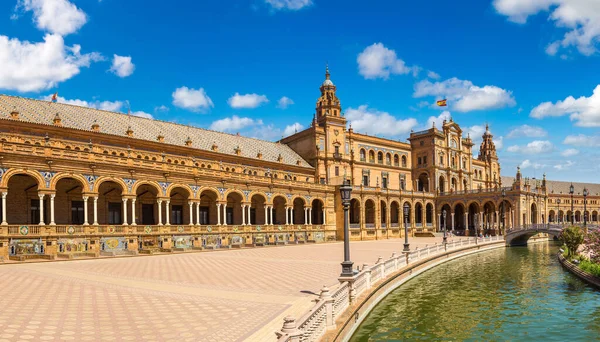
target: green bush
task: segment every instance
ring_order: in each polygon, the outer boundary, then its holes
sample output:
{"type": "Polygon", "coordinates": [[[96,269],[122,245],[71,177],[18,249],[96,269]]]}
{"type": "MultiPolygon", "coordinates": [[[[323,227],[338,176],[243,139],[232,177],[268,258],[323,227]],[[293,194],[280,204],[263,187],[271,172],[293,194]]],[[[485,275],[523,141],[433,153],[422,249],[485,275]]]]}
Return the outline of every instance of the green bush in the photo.
{"type": "Polygon", "coordinates": [[[590,261],[583,258],[578,266],[581,270],[582,270],[597,277],[600,277],[600,264],[594,263],[590,261]]]}
{"type": "Polygon", "coordinates": [[[575,226],[569,226],[562,231],[559,238],[567,247],[568,253],[566,254],[570,257],[576,255],[578,247],[584,242],[584,233],[579,227],[575,226]]]}

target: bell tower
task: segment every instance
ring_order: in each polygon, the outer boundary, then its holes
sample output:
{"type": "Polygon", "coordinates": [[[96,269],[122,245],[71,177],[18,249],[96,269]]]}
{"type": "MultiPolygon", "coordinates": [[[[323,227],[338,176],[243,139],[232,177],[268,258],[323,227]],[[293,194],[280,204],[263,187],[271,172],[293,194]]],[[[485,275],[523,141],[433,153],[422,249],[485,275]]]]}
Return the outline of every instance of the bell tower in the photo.
{"type": "Polygon", "coordinates": [[[483,139],[479,151],[478,160],[485,162],[486,166],[486,174],[485,183],[487,188],[493,188],[497,187],[501,185],[500,170],[501,172],[495,145],[493,141],[493,136],[489,130],[489,127],[486,123],[486,130],[482,137],[483,139]]]}
{"type": "Polygon", "coordinates": [[[327,65],[326,70],[325,79],[320,88],[321,95],[317,101],[316,106],[316,118],[318,126],[324,126],[328,121],[332,121],[344,124],[345,127],[346,119],[341,116],[341,105],[336,93],[336,87],[330,78],[329,70],[327,65]]]}

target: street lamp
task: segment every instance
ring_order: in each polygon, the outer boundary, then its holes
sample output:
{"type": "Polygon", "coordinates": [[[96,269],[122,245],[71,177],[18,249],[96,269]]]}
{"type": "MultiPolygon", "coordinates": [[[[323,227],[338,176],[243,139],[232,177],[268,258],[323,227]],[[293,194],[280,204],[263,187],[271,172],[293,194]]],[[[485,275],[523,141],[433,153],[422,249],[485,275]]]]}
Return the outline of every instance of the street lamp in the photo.
{"type": "Polygon", "coordinates": [[[405,240],[403,252],[407,252],[406,253],[410,252],[410,250],[408,240],[408,218],[410,207],[408,203],[405,203],[403,208],[404,212],[404,220],[405,236],[405,240]]]}
{"type": "Polygon", "coordinates": [[[446,216],[447,214],[445,208],[442,212],[444,226],[443,229],[444,236],[443,234],[443,242],[445,246],[447,242],[446,228],[447,224],[446,223],[446,216]]]}
{"type": "Polygon", "coordinates": [[[506,193],[505,189],[502,189],[501,196],[502,194],[502,235],[505,235],[505,201],[506,193]]]}
{"type": "Polygon", "coordinates": [[[573,201],[574,187],[572,183],[571,183],[569,192],[571,196],[571,225],[575,224],[574,223],[574,206],[573,201]]]}
{"type": "Polygon", "coordinates": [[[557,215],[558,219],[558,223],[560,226],[561,222],[560,209],[561,200],[559,197],[557,200],[558,207],[558,211],[557,215]]]}
{"type": "Polygon", "coordinates": [[[346,180],[342,186],[340,186],[340,193],[343,207],[344,211],[344,260],[341,264],[342,266],[342,270],[341,277],[353,277],[353,263],[350,259],[349,234],[349,210],[351,198],[352,187],[347,180],[346,180]]]}
{"type": "Polygon", "coordinates": [[[584,227],[588,226],[587,225],[586,205],[588,192],[587,188],[584,188],[583,192],[584,200],[584,227]]]}

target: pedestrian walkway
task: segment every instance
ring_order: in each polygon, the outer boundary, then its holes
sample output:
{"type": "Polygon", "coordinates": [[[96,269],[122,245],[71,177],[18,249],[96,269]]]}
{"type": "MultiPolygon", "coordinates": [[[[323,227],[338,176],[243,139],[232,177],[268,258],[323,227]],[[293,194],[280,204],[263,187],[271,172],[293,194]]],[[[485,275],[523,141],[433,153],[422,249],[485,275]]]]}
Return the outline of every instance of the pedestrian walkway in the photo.
{"type": "MultiPolygon", "coordinates": [[[[0,308],[0,341],[30,340],[49,341],[245,341],[275,341],[275,331],[280,329],[285,316],[300,316],[311,307],[322,286],[336,284],[343,255],[343,243],[301,245],[151,256],[35,263],[7,264],[0,266],[0,308]]],[[[389,240],[351,242],[351,257],[356,266],[375,262],[380,255],[387,259],[394,251],[401,252],[403,240],[389,240]]],[[[441,243],[441,238],[411,238],[411,248],[441,243]]]]}

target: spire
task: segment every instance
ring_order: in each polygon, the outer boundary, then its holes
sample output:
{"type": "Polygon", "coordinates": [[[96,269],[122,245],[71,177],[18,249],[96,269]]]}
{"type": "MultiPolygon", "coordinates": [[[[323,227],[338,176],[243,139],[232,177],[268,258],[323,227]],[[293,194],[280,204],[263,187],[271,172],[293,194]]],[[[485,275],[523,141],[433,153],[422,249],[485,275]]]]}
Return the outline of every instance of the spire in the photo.
{"type": "Polygon", "coordinates": [[[331,79],[330,78],[330,74],[328,66],[328,61],[326,64],[326,73],[325,75],[327,80],[331,79]]]}

